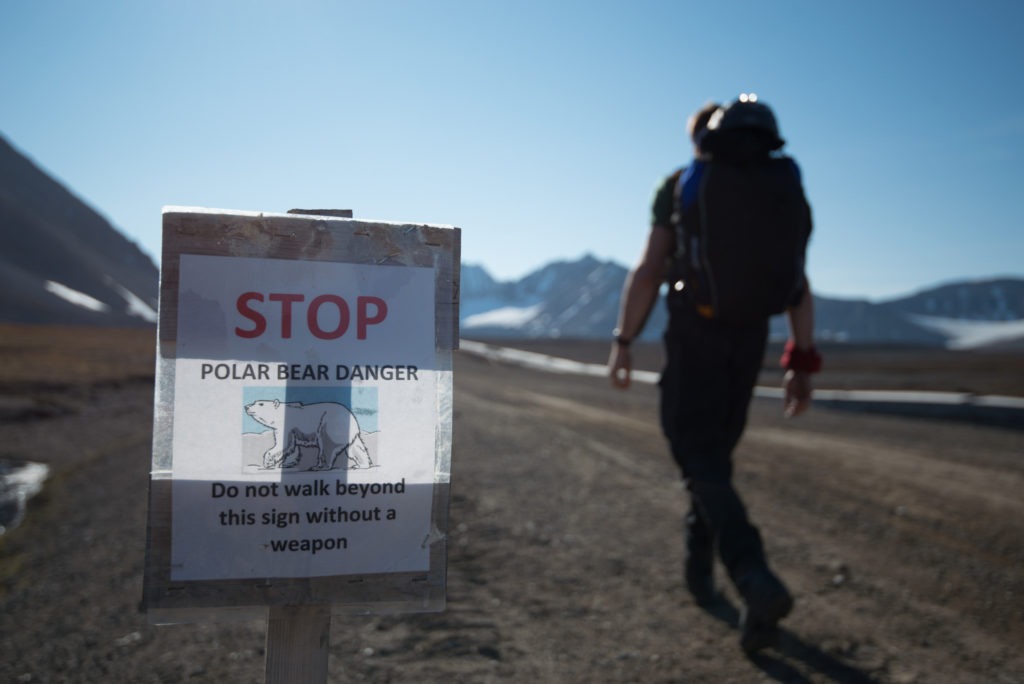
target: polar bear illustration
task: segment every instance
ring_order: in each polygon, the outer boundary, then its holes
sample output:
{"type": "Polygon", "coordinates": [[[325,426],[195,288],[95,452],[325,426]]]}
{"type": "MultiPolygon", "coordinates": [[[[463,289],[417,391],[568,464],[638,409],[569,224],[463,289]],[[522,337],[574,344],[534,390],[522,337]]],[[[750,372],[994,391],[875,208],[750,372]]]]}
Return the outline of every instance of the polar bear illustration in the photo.
{"type": "Polygon", "coordinates": [[[272,429],[274,434],[274,445],[264,453],[264,468],[293,468],[300,462],[302,447],[315,448],[317,453],[317,462],[310,470],[327,470],[335,468],[339,455],[347,452],[347,467],[354,469],[368,468],[374,465],[363,440],[357,420],[348,407],[336,402],[324,402],[305,404],[298,402],[284,402],[274,400],[257,400],[245,406],[245,412],[258,422],[272,429]]]}

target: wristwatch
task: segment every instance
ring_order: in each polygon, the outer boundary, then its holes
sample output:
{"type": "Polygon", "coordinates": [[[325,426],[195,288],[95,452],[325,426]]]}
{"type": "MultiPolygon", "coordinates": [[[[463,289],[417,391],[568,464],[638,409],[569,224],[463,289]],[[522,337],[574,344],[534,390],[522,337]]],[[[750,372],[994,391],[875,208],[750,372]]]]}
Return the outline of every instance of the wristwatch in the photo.
{"type": "Polygon", "coordinates": [[[619,345],[626,347],[630,346],[632,339],[624,336],[621,334],[621,330],[619,328],[615,328],[612,332],[613,332],[614,341],[619,345]]]}

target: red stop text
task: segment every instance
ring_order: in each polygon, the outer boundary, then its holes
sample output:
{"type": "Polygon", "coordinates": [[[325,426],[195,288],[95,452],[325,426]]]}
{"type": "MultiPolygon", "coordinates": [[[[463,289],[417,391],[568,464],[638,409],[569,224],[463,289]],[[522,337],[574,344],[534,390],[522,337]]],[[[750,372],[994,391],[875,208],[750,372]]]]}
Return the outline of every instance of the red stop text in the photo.
{"type": "Polygon", "coordinates": [[[356,296],[354,311],[346,298],[333,294],[322,294],[314,297],[306,304],[306,295],[294,293],[265,293],[249,291],[242,294],[236,299],[236,307],[239,314],[250,323],[247,327],[235,327],[235,333],[238,337],[247,339],[258,338],[265,334],[278,334],[284,339],[292,338],[296,321],[318,339],[331,340],[340,338],[348,332],[354,319],[357,340],[366,340],[369,327],[384,322],[388,313],[387,303],[381,298],[373,296],[356,296]]]}

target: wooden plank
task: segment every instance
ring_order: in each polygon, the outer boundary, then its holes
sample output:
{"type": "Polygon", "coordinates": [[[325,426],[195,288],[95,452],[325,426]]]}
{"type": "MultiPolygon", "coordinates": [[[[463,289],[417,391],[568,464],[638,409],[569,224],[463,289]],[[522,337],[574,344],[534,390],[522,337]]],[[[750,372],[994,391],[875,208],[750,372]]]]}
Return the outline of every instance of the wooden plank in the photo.
{"type": "Polygon", "coordinates": [[[353,211],[350,209],[291,209],[286,213],[291,214],[300,214],[313,215],[330,216],[344,218],[353,218],[353,211]]]}

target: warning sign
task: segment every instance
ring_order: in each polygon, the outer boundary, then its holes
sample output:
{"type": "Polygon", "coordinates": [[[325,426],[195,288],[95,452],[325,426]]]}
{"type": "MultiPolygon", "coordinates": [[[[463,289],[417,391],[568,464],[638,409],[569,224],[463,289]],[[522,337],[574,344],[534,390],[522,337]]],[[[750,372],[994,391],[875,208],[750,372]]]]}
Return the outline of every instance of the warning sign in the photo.
{"type": "Polygon", "coordinates": [[[340,589],[339,577],[367,585],[376,600],[395,601],[426,592],[433,601],[443,584],[451,421],[451,351],[457,341],[457,228],[401,226],[335,218],[169,209],[165,218],[153,479],[145,599],[152,608],[206,605],[212,594],[227,605],[250,604],[256,585],[268,604],[295,602],[294,586],[339,593],[337,601],[372,601],[340,589]]]}
{"type": "Polygon", "coordinates": [[[300,577],[426,570],[435,455],[434,280],[431,268],[388,268],[325,262],[181,255],[180,266],[173,453],[173,533],[171,579],[223,579],[253,577],[300,577]]]}

